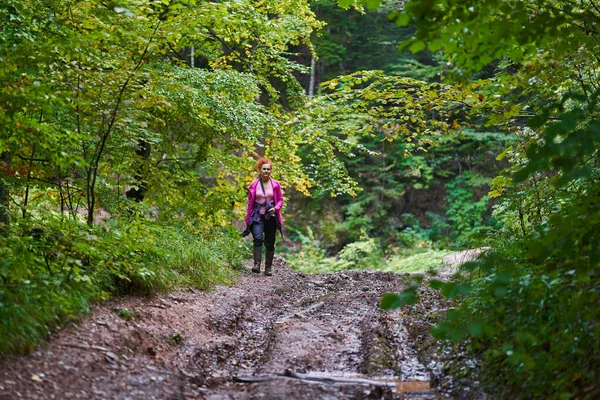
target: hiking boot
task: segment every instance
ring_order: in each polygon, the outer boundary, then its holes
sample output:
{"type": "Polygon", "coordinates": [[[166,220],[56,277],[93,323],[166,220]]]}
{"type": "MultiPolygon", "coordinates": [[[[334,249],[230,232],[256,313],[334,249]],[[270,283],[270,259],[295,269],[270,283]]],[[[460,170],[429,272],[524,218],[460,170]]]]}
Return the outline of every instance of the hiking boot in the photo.
{"type": "Polygon", "coordinates": [[[255,273],[260,273],[261,269],[261,265],[262,247],[254,247],[253,250],[254,265],[251,271],[255,273]]]}
{"type": "Polygon", "coordinates": [[[265,268],[264,275],[269,276],[273,275],[272,274],[272,266],[274,255],[274,251],[271,251],[267,250],[265,254],[265,268]]]}

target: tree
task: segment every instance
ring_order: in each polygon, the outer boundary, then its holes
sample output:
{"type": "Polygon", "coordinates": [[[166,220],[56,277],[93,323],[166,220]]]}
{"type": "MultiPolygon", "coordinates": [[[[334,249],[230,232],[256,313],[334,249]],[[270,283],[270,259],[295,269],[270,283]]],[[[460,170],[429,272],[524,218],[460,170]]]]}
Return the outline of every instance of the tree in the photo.
{"type": "Polygon", "coordinates": [[[470,346],[483,365],[483,379],[489,386],[496,386],[498,376],[502,376],[504,390],[498,396],[516,398],[546,397],[569,398],[594,398],[598,396],[598,369],[597,320],[599,311],[596,299],[600,253],[597,235],[600,220],[598,210],[598,151],[599,143],[597,71],[600,67],[597,23],[600,18],[600,9],[595,1],[475,2],[410,1],[394,17],[399,25],[416,24],[417,32],[402,46],[418,52],[426,47],[433,51],[442,49],[453,68],[453,79],[487,78],[478,81],[482,102],[472,110],[489,124],[514,133],[518,141],[499,156],[509,160],[511,166],[495,179],[490,195],[502,198],[495,215],[504,225],[490,243],[494,247],[484,259],[469,266],[471,285],[435,283],[446,295],[460,298],[459,305],[436,330],[436,335],[462,340],[468,336],[470,346]]]}
{"type": "Polygon", "coordinates": [[[309,41],[312,31],[321,27],[305,0],[274,1],[198,2],[194,0],[124,0],[119,2],[36,0],[28,1],[0,0],[0,87],[3,95],[0,110],[0,226],[4,235],[0,243],[0,315],[2,319],[0,353],[27,350],[57,324],[87,309],[89,303],[116,293],[148,290],[179,284],[204,287],[229,280],[231,269],[242,258],[238,236],[229,222],[239,214],[255,156],[264,153],[286,161],[283,179],[287,187],[306,185],[296,147],[285,145],[292,140],[284,126],[291,108],[304,102],[304,94],[293,73],[306,69],[290,60],[289,49],[309,41]],[[193,46],[198,68],[191,68],[185,50],[193,46]],[[104,214],[101,227],[97,227],[97,212],[104,214]],[[135,193],[137,201],[126,197],[135,193]]]}
{"type": "MultiPolygon", "coordinates": [[[[70,210],[73,218],[81,208],[85,210],[87,223],[91,225],[99,199],[103,205],[120,203],[111,199],[123,187],[130,185],[136,190],[168,177],[170,169],[156,169],[151,166],[179,162],[181,157],[189,157],[203,163],[207,154],[217,163],[202,172],[218,177],[247,175],[249,168],[231,160],[228,155],[233,148],[240,149],[237,158],[252,155],[256,144],[273,140],[264,132],[277,132],[276,119],[267,115],[282,115],[297,99],[302,90],[292,73],[301,67],[286,59],[287,48],[309,39],[311,32],[319,26],[305,1],[272,2],[200,3],[185,0],[168,2],[128,1],[113,5],[100,2],[70,3],[42,0],[24,3],[6,0],[3,9],[3,65],[0,77],[7,106],[2,108],[3,135],[0,139],[0,149],[13,157],[14,169],[28,168],[26,176],[15,175],[9,182],[14,192],[25,193],[17,201],[24,214],[30,205],[29,191],[33,185],[58,191],[61,210],[70,210]],[[179,51],[193,45],[197,56],[205,60],[206,70],[189,69],[179,51]],[[136,158],[141,143],[153,148],[152,153],[136,158]],[[222,100],[212,97],[211,91],[228,95],[222,100]],[[265,106],[255,105],[255,98],[263,95],[265,106]],[[266,130],[267,120],[274,126],[266,130]],[[185,112],[197,112],[191,118],[185,112]],[[188,87],[175,79],[187,82],[188,87]]],[[[231,190],[216,202],[221,211],[230,210],[230,200],[243,197],[231,190]]]]}

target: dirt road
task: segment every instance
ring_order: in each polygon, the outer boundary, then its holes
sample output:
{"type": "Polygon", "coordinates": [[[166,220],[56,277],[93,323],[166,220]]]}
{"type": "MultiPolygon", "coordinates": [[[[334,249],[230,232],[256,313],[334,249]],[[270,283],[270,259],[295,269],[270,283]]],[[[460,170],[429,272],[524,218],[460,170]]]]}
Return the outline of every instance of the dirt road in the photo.
{"type": "Polygon", "coordinates": [[[245,272],[234,286],[217,288],[209,293],[190,290],[144,298],[125,298],[96,308],[92,315],[54,335],[48,343],[30,355],[0,363],[0,399],[313,399],[384,399],[439,398],[439,394],[427,389],[430,378],[428,370],[419,361],[401,311],[380,311],[378,304],[383,293],[400,291],[403,286],[401,277],[392,273],[359,271],[320,275],[303,275],[286,268],[283,259],[276,259],[275,274],[272,278],[245,272]]]}

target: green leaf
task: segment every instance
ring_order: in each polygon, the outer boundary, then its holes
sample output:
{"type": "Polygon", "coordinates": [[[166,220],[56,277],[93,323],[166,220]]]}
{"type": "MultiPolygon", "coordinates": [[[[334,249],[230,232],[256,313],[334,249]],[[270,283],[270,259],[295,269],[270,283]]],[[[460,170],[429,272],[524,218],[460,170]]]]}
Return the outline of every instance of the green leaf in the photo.
{"type": "Polygon", "coordinates": [[[417,41],[416,41],[410,45],[409,49],[412,53],[416,53],[422,51],[426,46],[424,42],[419,40],[417,41]]]}
{"type": "Polygon", "coordinates": [[[476,337],[480,337],[484,335],[489,335],[491,330],[491,326],[487,323],[481,320],[475,320],[477,321],[470,322],[467,326],[467,330],[471,336],[476,337]]]}
{"type": "Polygon", "coordinates": [[[366,0],[366,6],[368,10],[373,11],[377,9],[381,4],[381,0],[366,0]]]}
{"type": "Polygon", "coordinates": [[[466,336],[465,332],[461,330],[457,329],[449,329],[447,334],[449,339],[454,342],[457,343],[463,340],[466,336]]]}
{"type": "Polygon", "coordinates": [[[500,298],[505,297],[508,293],[508,289],[503,285],[497,285],[493,287],[493,293],[495,297],[499,297],[500,298]]]}
{"type": "Polygon", "coordinates": [[[443,45],[443,43],[441,39],[436,39],[431,42],[430,42],[428,46],[430,51],[435,52],[442,49],[443,45]]]}
{"type": "Polygon", "coordinates": [[[467,294],[470,289],[470,285],[466,283],[446,282],[438,280],[432,280],[429,285],[434,289],[439,290],[444,297],[449,298],[454,298],[458,296],[467,294]]]}
{"type": "Polygon", "coordinates": [[[399,294],[387,293],[382,297],[380,304],[380,308],[386,310],[397,309],[405,305],[409,305],[415,303],[417,299],[416,292],[416,288],[409,288],[399,294]]]}
{"type": "Polygon", "coordinates": [[[408,14],[404,13],[401,13],[395,20],[395,24],[398,26],[403,27],[401,26],[406,26],[410,23],[411,19],[411,18],[408,14]]]}
{"type": "Polygon", "coordinates": [[[521,49],[519,48],[514,48],[516,49],[512,49],[509,53],[509,56],[513,62],[518,62],[522,59],[523,55],[523,53],[521,49]]]}
{"type": "Polygon", "coordinates": [[[400,15],[400,13],[398,10],[394,10],[390,12],[387,17],[389,22],[395,22],[400,15]]]}
{"type": "Polygon", "coordinates": [[[338,5],[343,8],[347,8],[351,6],[354,2],[354,0],[338,0],[338,5]]]}
{"type": "Polygon", "coordinates": [[[380,303],[380,308],[385,310],[396,309],[400,308],[402,305],[400,301],[400,297],[396,294],[391,293],[387,293],[383,295],[383,296],[380,303]]]}

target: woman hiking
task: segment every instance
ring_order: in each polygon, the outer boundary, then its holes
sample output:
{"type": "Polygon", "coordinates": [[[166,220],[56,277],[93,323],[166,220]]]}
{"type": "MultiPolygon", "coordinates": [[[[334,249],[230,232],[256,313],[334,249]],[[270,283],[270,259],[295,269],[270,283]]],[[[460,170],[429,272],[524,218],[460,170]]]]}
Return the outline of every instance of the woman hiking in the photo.
{"type": "Polygon", "coordinates": [[[283,205],[283,198],[280,183],[271,177],[273,163],[269,159],[262,157],[257,162],[255,167],[259,175],[259,179],[255,180],[249,187],[248,192],[248,204],[246,217],[245,219],[247,226],[250,226],[253,237],[253,253],[254,265],[251,270],[255,273],[261,273],[262,246],[264,245],[266,249],[265,254],[265,266],[264,275],[268,276],[272,276],[272,266],[275,248],[275,236],[277,230],[282,231],[282,218],[280,210],[283,205]]]}

